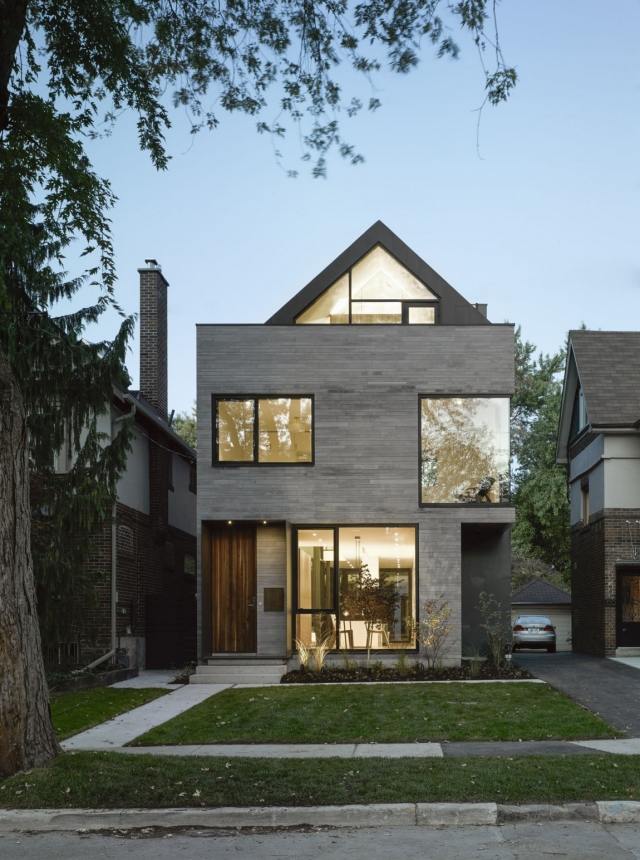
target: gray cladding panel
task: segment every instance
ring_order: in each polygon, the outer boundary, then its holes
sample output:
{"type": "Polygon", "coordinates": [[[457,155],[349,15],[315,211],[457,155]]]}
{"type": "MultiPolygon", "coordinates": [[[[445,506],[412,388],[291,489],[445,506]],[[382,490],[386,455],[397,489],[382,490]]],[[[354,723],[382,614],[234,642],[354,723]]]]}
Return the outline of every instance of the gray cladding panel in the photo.
{"type": "MultiPolygon", "coordinates": [[[[262,518],[295,521],[416,521],[420,513],[418,502],[418,394],[511,394],[513,390],[513,329],[507,325],[426,327],[384,326],[198,326],[198,497],[199,519],[262,518]],[[315,466],[212,467],[211,394],[312,393],[315,398],[315,466]]],[[[505,510],[479,509],[454,511],[455,518],[505,522],[505,510]]]]}

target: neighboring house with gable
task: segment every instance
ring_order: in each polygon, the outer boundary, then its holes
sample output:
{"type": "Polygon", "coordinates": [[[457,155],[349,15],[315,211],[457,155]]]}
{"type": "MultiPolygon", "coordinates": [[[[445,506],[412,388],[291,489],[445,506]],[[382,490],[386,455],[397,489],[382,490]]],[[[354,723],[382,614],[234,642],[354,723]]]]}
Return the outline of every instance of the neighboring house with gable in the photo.
{"type": "Polygon", "coordinates": [[[601,656],[640,654],[640,332],[627,332],[578,330],[569,332],[556,461],[566,465],[570,502],[571,544],[571,586],[573,606],[573,650],[601,656]]]}
{"type": "Polygon", "coordinates": [[[510,604],[510,530],[515,512],[508,499],[510,397],[514,389],[514,326],[489,323],[485,305],[470,303],[382,223],[378,221],[263,325],[203,324],[197,328],[198,508],[199,555],[198,670],[195,681],[279,679],[299,647],[325,643],[335,655],[362,656],[370,647],[381,660],[395,659],[402,653],[418,655],[416,632],[426,598],[442,596],[451,606],[451,632],[444,657],[447,664],[459,664],[463,653],[473,653],[483,640],[477,609],[479,592],[493,592],[507,608],[510,604]],[[365,580],[377,604],[375,618],[363,614],[361,594],[365,580]]]}
{"type": "Polygon", "coordinates": [[[527,615],[540,615],[549,618],[556,631],[556,651],[572,651],[572,643],[571,621],[572,612],[571,595],[564,590],[544,580],[536,578],[517,590],[512,595],[512,623],[520,616],[527,615]]]}
{"type": "MultiPolygon", "coordinates": [[[[95,580],[95,598],[84,610],[84,622],[72,640],[50,648],[46,657],[49,664],[80,664],[118,662],[141,668],[164,668],[183,665],[196,657],[196,453],[172,430],[167,411],[167,282],[155,260],[148,260],[140,271],[140,390],[114,391],[110,406],[99,418],[99,431],[112,438],[119,432],[122,420],[133,416],[133,437],[124,472],[118,480],[115,513],[96,536],[93,550],[86,562],[95,580]]],[[[65,471],[72,465],[72,451],[63,451],[57,455],[56,470],[65,471]]]]}

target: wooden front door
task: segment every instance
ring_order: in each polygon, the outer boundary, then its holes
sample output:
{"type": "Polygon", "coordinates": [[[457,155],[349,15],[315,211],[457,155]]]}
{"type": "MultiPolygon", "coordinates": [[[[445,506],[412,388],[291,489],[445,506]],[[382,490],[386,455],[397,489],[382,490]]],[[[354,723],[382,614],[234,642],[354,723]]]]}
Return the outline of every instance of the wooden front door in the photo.
{"type": "Polygon", "coordinates": [[[256,555],[256,528],[252,525],[234,525],[211,528],[212,608],[213,653],[256,653],[256,578],[257,574],[256,555]]]}
{"type": "Polygon", "coordinates": [[[617,646],[626,647],[640,646],[640,568],[630,570],[618,571],[617,586],[617,646]]]}

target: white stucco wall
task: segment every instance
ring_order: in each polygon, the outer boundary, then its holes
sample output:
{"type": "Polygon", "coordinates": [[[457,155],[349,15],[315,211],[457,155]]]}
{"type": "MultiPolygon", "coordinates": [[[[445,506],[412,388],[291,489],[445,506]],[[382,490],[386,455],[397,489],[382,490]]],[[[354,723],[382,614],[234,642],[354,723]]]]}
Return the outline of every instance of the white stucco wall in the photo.
{"type": "Polygon", "coordinates": [[[130,450],[128,455],[126,467],[117,484],[117,492],[118,500],[127,506],[146,514],[150,512],[149,483],[149,445],[147,437],[135,427],[130,450]]]}
{"type": "Polygon", "coordinates": [[[626,435],[608,435],[605,440],[604,452],[605,462],[605,508],[640,508],[640,433],[626,435]]]}
{"type": "Polygon", "coordinates": [[[172,462],[173,478],[173,491],[169,491],[168,506],[168,512],[169,524],[189,534],[196,535],[196,508],[197,496],[189,490],[190,468],[188,462],[178,454],[174,453],[172,462]]]}

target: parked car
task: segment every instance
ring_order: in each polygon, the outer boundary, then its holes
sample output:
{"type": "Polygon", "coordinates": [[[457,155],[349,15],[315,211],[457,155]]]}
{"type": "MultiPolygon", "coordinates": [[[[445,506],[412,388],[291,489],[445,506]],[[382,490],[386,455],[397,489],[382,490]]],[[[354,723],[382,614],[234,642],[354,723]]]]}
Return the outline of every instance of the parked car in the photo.
{"type": "Polygon", "coordinates": [[[551,653],[556,653],[556,631],[549,618],[545,616],[531,615],[523,615],[516,618],[513,628],[513,640],[512,651],[523,648],[544,648],[551,653]]]}

